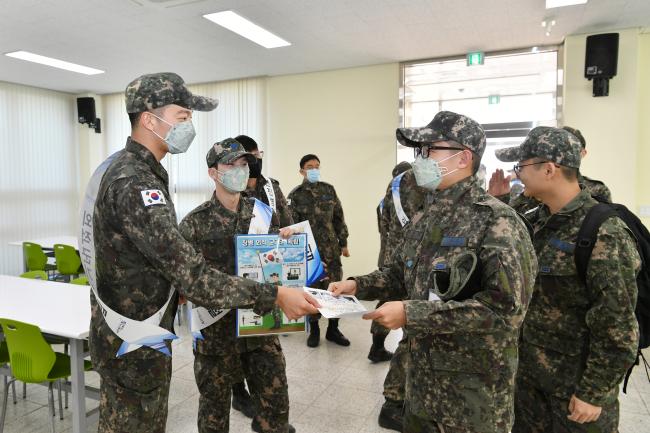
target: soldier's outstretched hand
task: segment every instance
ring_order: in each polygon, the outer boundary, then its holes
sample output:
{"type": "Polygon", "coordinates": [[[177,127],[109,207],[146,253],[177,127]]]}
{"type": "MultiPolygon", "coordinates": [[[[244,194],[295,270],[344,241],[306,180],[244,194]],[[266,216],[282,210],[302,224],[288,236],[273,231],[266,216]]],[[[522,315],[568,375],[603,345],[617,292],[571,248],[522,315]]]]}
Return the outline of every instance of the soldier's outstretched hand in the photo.
{"type": "Polygon", "coordinates": [[[397,329],[403,327],[406,323],[406,314],[403,302],[401,301],[394,301],[390,302],[387,302],[375,311],[363,315],[363,319],[372,320],[385,327],[391,329],[397,329]]]}
{"type": "Polygon", "coordinates": [[[328,287],[328,291],[332,292],[334,296],[345,295],[355,295],[357,290],[357,286],[356,281],[352,280],[346,280],[330,283],[328,287]]]}
{"type": "Polygon", "coordinates": [[[301,290],[289,287],[279,286],[278,289],[276,303],[283,311],[289,320],[295,320],[303,316],[318,313],[317,307],[321,307],[316,300],[309,294],[301,290]]]}

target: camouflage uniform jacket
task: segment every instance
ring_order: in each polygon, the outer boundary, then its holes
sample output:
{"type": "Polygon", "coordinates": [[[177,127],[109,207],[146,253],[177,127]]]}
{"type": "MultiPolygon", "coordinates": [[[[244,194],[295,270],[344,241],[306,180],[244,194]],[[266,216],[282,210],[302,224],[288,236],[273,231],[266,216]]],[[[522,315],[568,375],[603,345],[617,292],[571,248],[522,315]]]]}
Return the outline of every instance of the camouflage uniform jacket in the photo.
{"type": "MultiPolygon", "coordinates": [[[[248,233],[250,222],[253,216],[254,199],[241,196],[236,213],[223,206],[213,193],[212,198],[191,211],[180,223],[179,229],[184,238],[193,245],[195,249],[203,254],[207,264],[229,275],[236,275],[235,235],[248,233]]],[[[235,349],[236,339],[236,311],[233,310],[217,322],[201,331],[205,339],[197,341],[197,351],[205,355],[218,356],[223,353],[232,353],[235,349]]],[[[278,232],[277,218],[274,214],[269,232],[278,232]]]]}
{"type": "Polygon", "coordinates": [[[597,197],[607,202],[612,202],[611,192],[607,186],[603,182],[589,178],[580,174],[578,179],[579,183],[585,187],[589,192],[592,197],[597,197]]]}
{"type": "Polygon", "coordinates": [[[514,211],[482,190],[474,178],[468,178],[446,189],[432,193],[432,203],[409,224],[404,233],[405,241],[389,266],[362,277],[356,277],[359,297],[364,299],[387,298],[396,291],[402,291],[405,300],[406,324],[404,328],[408,341],[410,366],[406,386],[406,399],[413,413],[419,417],[434,420],[444,425],[474,432],[505,432],[512,426],[514,388],[519,330],[532,294],[537,265],[528,231],[514,211]],[[431,288],[445,293],[445,285],[451,290],[463,289],[451,299],[428,301],[431,288]],[[472,264],[474,256],[478,261],[474,272],[472,264]]]}
{"type": "Polygon", "coordinates": [[[297,222],[309,220],[318,248],[322,261],[328,266],[341,268],[341,248],[347,246],[348,231],[340,201],[333,186],[324,182],[311,183],[304,179],[302,184],[293,189],[288,196],[290,208],[293,216],[293,220],[297,222]]]}
{"type": "MultiPolygon", "coordinates": [[[[383,200],[383,209],[380,220],[379,225],[380,234],[383,248],[378,261],[378,267],[386,266],[395,252],[403,242],[403,232],[405,228],[400,222],[395,209],[392,193],[392,179],[387,188],[385,196],[383,200]]],[[[415,214],[423,209],[425,200],[426,190],[418,186],[412,170],[407,170],[403,175],[400,184],[400,201],[406,216],[412,219],[415,214]]]]}
{"type": "MultiPolygon", "coordinates": [[[[260,312],[266,312],[273,308],[277,294],[276,286],[236,278],[207,265],[202,255],[194,250],[178,231],[174,208],[169,195],[167,173],[149,150],[129,137],[124,151],[109,167],[101,180],[94,215],[94,229],[98,294],[108,306],[124,316],[141,321],[152,315],[165,303],[172,285],[194,303],[211,308],[228,308],[236,306],[249,306],[260,312]],[[167,203],[145,206],[142,192],[151,189],[161,190],[167,203]]],[[[122,342],[106,324],[93,296],[91,296],[92,313],[90,331],[90,349],[94,365],[99,366],[113,359],[122,342]]],[[[143,347],[124,356],[145,359],[166,356],[157,351],[143,347]]],[[[160,326],[172,331],[173,319],[178,304],[175,299],[164,314],[160,326]]]]}
{"type": "Polygon", "coordinates": [[[618,385],[626,371],[635,359],[638,342],[638,327],[634,312],[636,301],[636,274],[640,265],[640,259],[633,239],[622,221],[614,217],[607,220],[601,227],[588,267],[586,287],[578,277],[574,260],[574,251],[577,234],[587,212],[596,202],[584,189],[580,194],[556,214],[551,215],[546,206],[541,206],[534,221],[534,244],[539,262],[539,271],[532,300],[522,329],[519,374],[549,394],[568,399],[574,394],[583,401],[600,406],[614,401],[618,394],[618,385]]]}
{"type": "MultiPolygon", "coordinates": [[[[280,227],[286,227],[295,223],[285,197],[281,189],[278,181],[272,178],[267,178],[271,181],[275,195],[276,203],[276,212],[279,218],[280,227]]],[[[256,184],[256,188],[247,188],[241,195],[255,198],[263,202],[268,205],[270,205],[269,200],[265,191],[264,188],[267,182],[266,178],[262,176],[258,176],[256,184]]]]}

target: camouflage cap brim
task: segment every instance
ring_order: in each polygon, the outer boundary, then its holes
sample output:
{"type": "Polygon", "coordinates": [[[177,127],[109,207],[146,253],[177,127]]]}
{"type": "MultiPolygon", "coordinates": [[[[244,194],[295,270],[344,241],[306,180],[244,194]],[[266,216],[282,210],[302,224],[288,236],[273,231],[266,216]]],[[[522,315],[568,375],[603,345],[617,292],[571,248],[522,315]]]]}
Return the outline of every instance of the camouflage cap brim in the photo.
{"type": "Polygon", "coordinates": [[[430,128],[425,127],[421,128],[398,128],[396,131],[396,137],[399,143],[407,147],[419,147],[424,143],[431,143],[446,140],[446,137],[430,128]]]}
{"type": "Polygon", "coordinates": [[[518,162],[526,159],[522,157],[523,154],[521,146],[513,147],[495,150],[495,155],[500,161],[507,162],[518,162]]]}
{"type": "Polygon", "coordinates": [[[192,94],[188,99],[186,103],[186,108],[193,110],[206,112],[214,110],[218,106],[219,102],[218,99],[195,95],[192,94]]]}
{"type": "Polygon", "coordinates": [[[222,157],[217,163],[226,164],[230,164],[234,162],[238,159],[242,157],[246,157],[247,162],[250,164],[256,162],[256,156],[248,152],[242,151],[238,151],[236,152],[231,152],[222,157]]]}

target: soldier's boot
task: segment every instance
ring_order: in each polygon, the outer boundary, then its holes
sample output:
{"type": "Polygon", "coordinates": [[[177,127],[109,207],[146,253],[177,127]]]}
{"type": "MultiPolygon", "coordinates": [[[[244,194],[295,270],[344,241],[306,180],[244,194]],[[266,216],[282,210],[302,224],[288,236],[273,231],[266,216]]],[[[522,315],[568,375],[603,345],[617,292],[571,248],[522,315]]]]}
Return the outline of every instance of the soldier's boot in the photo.
{"type": "Polygon", "coordinates": [[[232,407],[236,410],[242,412],[245,416],[249,418],[253,418],[255,414],[255,411],[253,403],[249,394],[245,387],[244,382],[241,382],[233,384],[232,389],[233,396],[232,401],[232,407]]]}
{"type": "MultiPolygon", "coordinates": [[[[254,418],[252,422],[251,427],[253,431],[258,433],[262,433],[263,431],[258,421],[254,418]]],[[[294,433],[297,431],[296,430],[291,424],[287,424],[287,432],[290,433],[294,433]]]]}
{"type": "Polygon", "coordinates": [[[373,343],[371,347],[368,355],[368,359],[375,363],[383,362],[391,360],[393,356],[393,353],[386,350],[384,346],[386,335],[373,335],[373,343]]]}
{"type": "Polygon", "coordinates": [[[307,340],[307,345],[310,347],[316,347],[319,345],[320,335],[320,331],[318,319],[314,320],[310,318],[309,321],[310,330],[310,334],[307,340]]]}
{"type": "Polygon", "coordinates": [[[381,409],[378,419],[378,425],[386,429],[402,432],[403,430],[403,414],[404,402],[390,399],[387,398],[381,409]]]}
{"type": "Polygon", "coordinates": [[[338,323],[339,319],[329,319],[327,332],[326,333],[326,339],[335,343],[342,346],[349,346],[350,342],[340,331],[338,327],[338,323]]]}

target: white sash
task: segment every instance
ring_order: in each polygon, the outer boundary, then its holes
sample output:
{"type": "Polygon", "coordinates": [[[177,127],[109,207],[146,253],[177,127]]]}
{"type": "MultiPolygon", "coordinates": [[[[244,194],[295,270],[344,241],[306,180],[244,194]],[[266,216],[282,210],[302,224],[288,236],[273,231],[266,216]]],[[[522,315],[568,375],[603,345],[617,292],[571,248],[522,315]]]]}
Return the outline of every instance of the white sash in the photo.
{"type": "Polygon", "coordinates": [[[274,190],[271,179],[266,177],[267,176],[262,175],[262,176],[266,181],[266,183],[263,188],[267,197],[269,204],[273,211],[277,213],[276,200],[276,198],[274,190]]]}
{"type": "Polygon", "coordinates": [[[400,193],[400,186],[403,175],[404,176],[405,172],[394,178],[391,185],[392,195],[395,210],[398,218],[402,227],[404,227],[410,220],[405,213],[403,208],[401,204],[400,193]]]}
{"type": "Polygon", "coordinates": [[[171,356],[164,340],[172,340],[178,338],[175,334],[159,326],[161,320],[174,294],[175,289],[171,288],[167,301],[157,312],[143,321],[134,320],[126,317],[114,311],[101,300],[97,292],[96,285],[95,249],[93,227],[93,220],[95,205],[100,184],[103,176],[112,163],[124,150],[115,153],[108,158],[96,169],[89,182],[86,191],[83,204],[81,208],[81,230],[79,248],[83,266],[91,288],[105,321],[109,327],[123,342],[116,355],[120,356],[137,349],[144,345],[171,356]]]}
{"type": "MultiPolygon", "coordinates": [[[[207,309],[204,307],[193,307],[192,303],[188,301],[188,308],[190,311],[188,322],[193,339],[194,346],[197,340],[203,340],[204,338],[200,331],[205,328],[212,325],[226,315],[231,309],[207,309]]],[[[273,213],[272,208],[259,200],[254,200],[253,216],[250,223],[248,234],[267,234],[269,230],[273,213]]]]}

